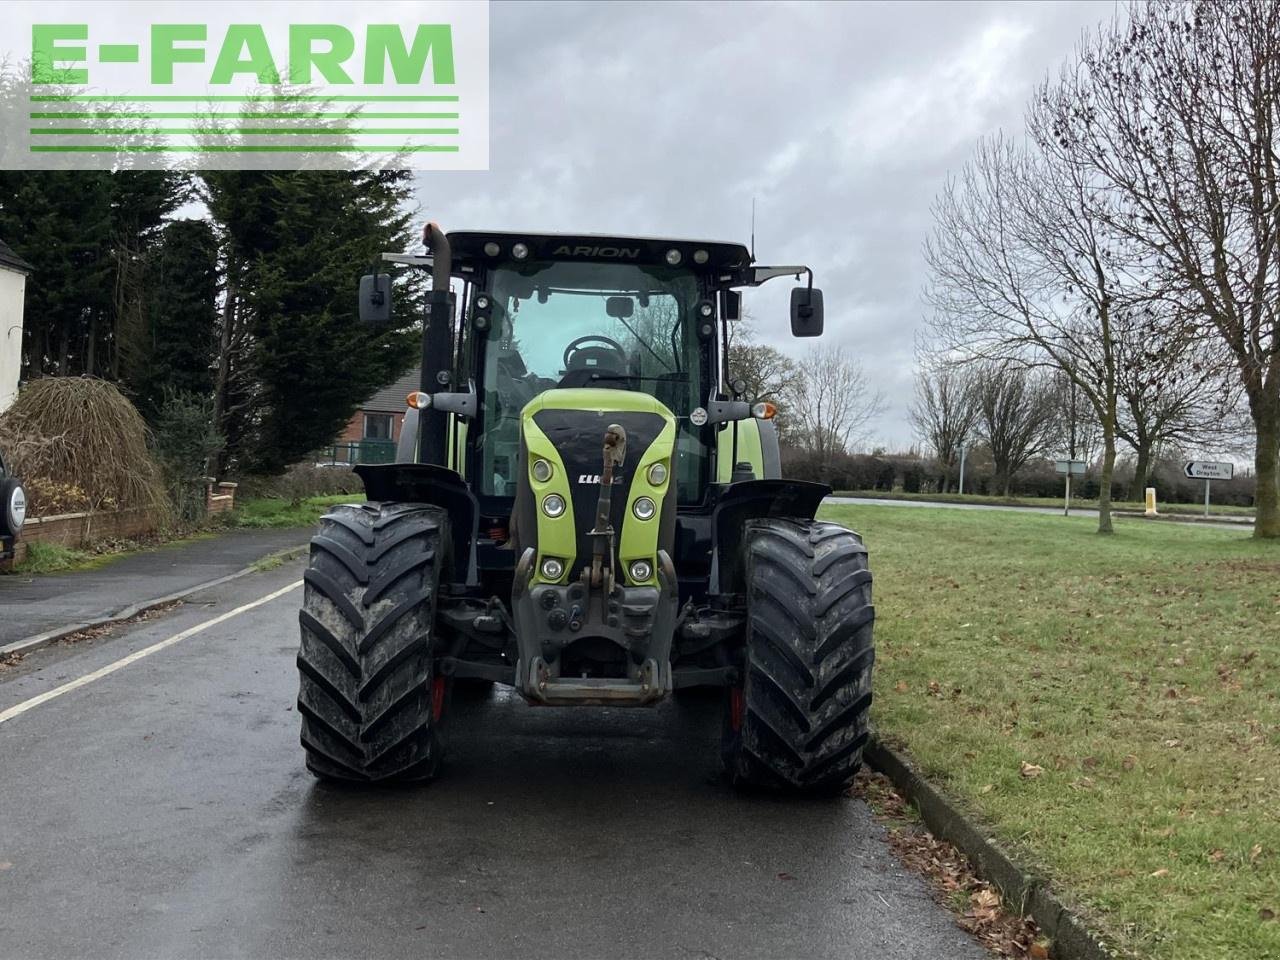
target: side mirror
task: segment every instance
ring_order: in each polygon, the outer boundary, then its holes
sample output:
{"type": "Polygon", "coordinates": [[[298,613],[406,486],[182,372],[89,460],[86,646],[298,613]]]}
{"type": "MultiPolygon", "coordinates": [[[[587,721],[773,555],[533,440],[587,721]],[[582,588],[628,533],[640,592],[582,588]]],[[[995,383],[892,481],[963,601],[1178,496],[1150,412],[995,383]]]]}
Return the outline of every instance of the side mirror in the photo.
{"type": "Polygon", "coordinates": [[[359,286],[359,318],[362,323],[378,326],[390,325],[392,317],[392,279],[390,273],[368,274],[361,278],[359,286]]]}
{"type": "Polygon", "coordinates": [[[792,334],[796,337],[819,337],[823,331],[823,298],[821,289],[809,287],[796,287],[791,292],[790,310],[792,334]]]}
{"type": "Polygon", "coordinates": [[[741,316],[741,294],[738,290],[725,289],[721,290],[721,303],[720,316],[727,321],[738,321],[741,316]]]}

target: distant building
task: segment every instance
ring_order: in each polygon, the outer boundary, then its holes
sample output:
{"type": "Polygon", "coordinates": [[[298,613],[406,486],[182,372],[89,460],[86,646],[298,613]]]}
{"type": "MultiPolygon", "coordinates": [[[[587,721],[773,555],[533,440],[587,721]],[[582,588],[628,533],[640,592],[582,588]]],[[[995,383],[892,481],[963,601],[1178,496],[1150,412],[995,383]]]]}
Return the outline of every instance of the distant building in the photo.
{"type": "Polygon", "coordinates": [[[0,239],[0,411],[7,409],[16,399],[21,370],[21,365],[26,278],[33,268],[0,239]]]}
{"type": "Polygon", "coordinates": [[[420,371],[415,365],[392,384],[380,390],[362,404],[334,444],[332,460],[340,463],[389,462],[394,459],[395,446],[399,439],[407,403],[408,394],[420,388],[420,371]]]}

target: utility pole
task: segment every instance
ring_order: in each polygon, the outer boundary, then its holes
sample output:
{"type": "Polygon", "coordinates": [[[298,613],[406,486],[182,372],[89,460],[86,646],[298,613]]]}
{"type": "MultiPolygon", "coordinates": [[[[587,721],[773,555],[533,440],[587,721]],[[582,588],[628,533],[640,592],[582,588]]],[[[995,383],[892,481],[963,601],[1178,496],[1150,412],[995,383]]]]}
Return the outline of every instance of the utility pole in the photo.
{"type": "Polygon", "coordinates": [[[962,444],[960,448],[959,480],[958,491],[961,496],[964,492],[965,458],[966,454],[966,447],[962,444]]]}

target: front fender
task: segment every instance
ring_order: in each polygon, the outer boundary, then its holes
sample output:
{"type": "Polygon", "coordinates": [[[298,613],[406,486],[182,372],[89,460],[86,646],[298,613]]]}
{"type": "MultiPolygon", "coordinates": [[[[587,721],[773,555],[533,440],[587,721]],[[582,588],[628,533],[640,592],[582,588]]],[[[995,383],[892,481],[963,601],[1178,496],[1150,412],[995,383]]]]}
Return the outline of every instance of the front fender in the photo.
{"type": "Polygon", "coordinates": [[[396,463],[392,464],[359,464],[353,470],[362,479],[368,501],[424,503],[441,507],[449,513],[453,533],[454,571],[464,573],[467,586],[477,585],[476,546],[478,535],[479,508],[475,496],[456,471],[433,464],[396,463]]]}
{"type": "Polygon", "coordinates": [[[741,547],[744,525],[749,520],[767,517],[779,517],[812,520],[825,497],[831,494],[832,488],[825,484],[807,481],[784,479],[762,479],[737,482],[728,486],[713,511],[713,566],[709,588],[711,593],[720,594],[741,592],[743,585],[741,565],[741,547]]]}

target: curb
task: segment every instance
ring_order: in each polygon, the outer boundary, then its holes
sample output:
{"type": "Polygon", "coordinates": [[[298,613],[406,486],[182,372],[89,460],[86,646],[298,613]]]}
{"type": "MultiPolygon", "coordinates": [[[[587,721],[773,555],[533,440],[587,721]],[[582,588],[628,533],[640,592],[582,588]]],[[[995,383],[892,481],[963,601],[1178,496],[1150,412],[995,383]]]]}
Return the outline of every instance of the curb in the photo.
{"type": "MultiPolygon", "coordinates": [[[[226,583],[258,571],[256,563],[226,576],[198,584],[164,596],[135,603],[109,615],[73,625],[58,628],[0,646],[0,656],[28,653],[79,632],[129,620],[148,610],[226,583]]],[[[265,556],[278,556],[285,561],[297,558],[307,550],[307,543],[273,553],[265,556]]]]}
{"type": "Polygon", "coordinates": [[[954,844],[970,861],[979,875],[996,885],[1008,900],[1019,905],[1020,912],[1030,915],[1053,944],[1053,956],[1062,960],[1113,960],[1115,955],[1088,929],[1083,920],[1049,889],[1048,881],[1019,867],[1005,850],[967,819],[957,806],[924,778],[908,759],[873,735],[864,752],[867,762],[891,781],[917,807],[925,824],[936,837],[954,844]]]}

